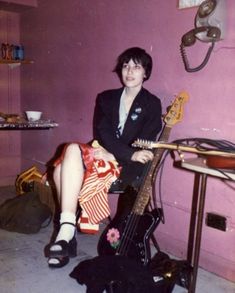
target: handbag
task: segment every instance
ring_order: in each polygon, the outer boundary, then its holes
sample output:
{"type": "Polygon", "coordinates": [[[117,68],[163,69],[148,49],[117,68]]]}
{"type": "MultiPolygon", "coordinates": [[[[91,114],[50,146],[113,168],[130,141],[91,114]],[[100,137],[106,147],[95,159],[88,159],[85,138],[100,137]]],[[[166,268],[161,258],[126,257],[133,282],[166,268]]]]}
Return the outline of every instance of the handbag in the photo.
{"type": "Polygon", "coordinates": [[[26,193],[7,200],[2,204],[0,206],[0,228],[9,231],[27,234],[31,234],[36,233],[42,228],[48,226],[52,218],[52,213],[49,207],[40,201],[38,193],[31,191],[33,192],[26,193]]]}

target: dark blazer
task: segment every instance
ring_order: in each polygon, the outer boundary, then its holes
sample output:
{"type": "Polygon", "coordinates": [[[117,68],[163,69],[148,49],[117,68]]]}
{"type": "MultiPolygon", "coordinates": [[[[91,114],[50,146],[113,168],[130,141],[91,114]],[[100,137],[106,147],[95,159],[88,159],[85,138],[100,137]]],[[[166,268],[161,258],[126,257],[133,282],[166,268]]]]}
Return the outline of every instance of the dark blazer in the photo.
{"type": "MultiPolygon", "coordinates": [[[[138,138],[142,139],[155,140],[162,127],[162,111],[160,99],[150,93],[150,92],[143,88],[141,90],[134,100],[129,112],[122,134],[119,138],[117,137],[119,120],[119,111],[120,99],[124,88],[119,88],[121,89],[107,90],[97,95],[94,117],[93,123],[94,137],[106,149],[113,154],[121,166],[134,165],[131,162],[131,156],[137,150],[130,145],[138,138]]],[[[144,165],[139,163],[133,163],[136,165],[144,165]]]]}

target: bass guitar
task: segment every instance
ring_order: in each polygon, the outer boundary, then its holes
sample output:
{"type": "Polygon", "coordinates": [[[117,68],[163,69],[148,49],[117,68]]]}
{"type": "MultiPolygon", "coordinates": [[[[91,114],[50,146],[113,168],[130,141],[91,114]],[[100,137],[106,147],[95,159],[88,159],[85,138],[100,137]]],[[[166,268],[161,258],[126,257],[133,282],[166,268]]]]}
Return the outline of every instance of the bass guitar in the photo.
{"type": "MultiPolygon", "coordinates": [[[[132,208],[126,213],[119,215],[117,213],[113,220],[108,225],[103,232],[98,243],[98,255],[123,255],[141,262],[143,265],[147,265],[151,259],[150,238],[160,221],[162,214],[161,209],[154,209],[148,212],[146,208],[150,200],[155,180],[155,175],[164,151],[163,149],[154,149],[154,159],[149,164],[142,183],[138,191],[137,191],[131,187],[121,196],[125,196],[125,205],[129,201],[132,208]],[[130,199],[126,198],[127,193],[130,199]]],[[[169,139],[170,131],[173,125],[182,120],[183,110],[183,106],[189,97],[185,91],[178,94],[164,118],[164,127],[160,137],[160,141],[166,141],[169,139]]]]}

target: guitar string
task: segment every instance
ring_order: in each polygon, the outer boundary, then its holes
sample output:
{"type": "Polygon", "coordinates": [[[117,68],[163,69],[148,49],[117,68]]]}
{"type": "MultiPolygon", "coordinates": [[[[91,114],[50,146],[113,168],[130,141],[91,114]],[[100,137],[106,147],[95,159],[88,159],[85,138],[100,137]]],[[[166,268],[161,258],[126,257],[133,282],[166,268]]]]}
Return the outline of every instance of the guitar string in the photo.
{"type": "Polygon", "coordinates": [[[126,255],[129,251],[132,241],[134,237],[135,232],[140,219],[139,216],[135,215],[136,214],[131,213],[129,217],[128,222],[126,226],[122,235],[122,238],[120,246],[119,245],[117,253],[122,255],[126,255]]]}
{"type": "MultiPolygon", "coordinates": [[[[123,232],[121,242],[117,252],[118,253],[123,255],[124,253],[127,254],[136,232],[136,229],[140,220],[140,215],[136,215],[132,213],[131,213],[127,221],[127,223],[123,232]]],[[[148,164],[148,165],[145,172],[145,177],[147,177],[149,172],[152,167],[152,173],[153,175],[151,179],[151,192],[153,195],[153,189],[152,187],[154,183],[156,178],[156,174],[158,173],[160,166],[162,166],[163,162],[161,162],[161,158],[162,158],[164,152],[161,152],[159,155],[156,150],[155,155],[155,156],[159,156],[157,158],[157,162],[154,163],[156,164],[148,164]]],[[[143,188],[141,188],[138,194],[142,192],[143,192],[143,188]]]]}
{"type": "MultiPolygon", "coordinates": [[[[126,255],[128,252],[130,245],[130,241],[134,235],[133,231],[135,230],[138,223],[135,218],[135,214],[134,214],[131,212],[128,217],[127,220],[124,230],[122,233],[120,243],[117,249],[117,254],[126,255]]],[[[150,167],[148,166],[151,164],[147,164],[145,168],[144,169],[143,180],[147,179],[146,178],[150,167]]],[[[141,186],[139,191],[137,191],[137,196],[134,205],[136,203],[138,195],[140,192],[142,188],[142,186],[141,186]]]]}
{"type": "MultiPolygon", "coordinates": [[[[138,224],[140,219],[140,218],[139,214],[138,216],[132,213],[128,217],[126,225],[122,234],[120,244],[117,249],[117,253],[120,254],[124,254],[125,252],[125,256],[128,252],[128,248],[130,247],[131,241],[129,240],[133,240],[134,235],[136,231],[136,228],[138,224]]],[[[146,180],[149,172],[152,167],[153,169],[153,174],[152,180],[155,181],[156,177],[156,170],[160,162],[163,155],[164,151],[156,149],[155,151],[154,149],[154,157],[158,160],[155,162],[151,162],[146,166],[143,180],[146,180]],[[153,163],[155,163],[155,165],[153,168],[153,163]]],[[[159,137],[160,140],[164,140],[165,141],[169,139],[169,138],[171,127],[167,127],[167,125],[165,124],[159,137]]],[[[143,193],[143,185],[141,185],[140,189],[137,194],[137,198],[142,191],[143,193]]],[[[151,189],[152,187],[153,182],[151,180],[151,189]]]]}
{"type": "MultiPolygon", "coordinates": [[[[140,216],[135,214],[132,212],[131,212],[127,220],[127,222],[123,232],[122,235],[121,239],[120,244],[117,250],[117,253],[124,255],[125,255],[128,253],[131,243],[132,240],[133,242],[134,235],[136,231],[136,229],[140,219],[140,216]]],[[[146,180],[148,173],[149,172],[151,167],[151,163],[150,163],[148,164],[147,164],[144,170],[143,180],[146,180]]],[[[142,192],[143,192],[143,186],[142,184],[138,192],[137,191],[137,195],[133,208],[133,210],[135,206],[138,199],[139,194],[142,192]]]]}
{"type": "Polygon", "coordinates": [[[204,149],[207,151],[216,149],[229,152],[235,152],[235,144],[229,141],[225,140],[217,140],[201,138],[186,138],[182,139],[179,139],[172,142],[175,143],[176,143],[189,145],[194,146],[200,149],[204,149]],[[213,148],[208,148],[208,145],[212,147],[213,148]],[[204,143],[207,146],[203,146],[204,143]]]}
{"type": "MultiPolygon", "coordinates": [[[[127,220],[127,223],[124,229],[121,239],[120,244],[117,249],[117,253],[123,253],[124,251],[128,251],[127,249],[130,244],[129,238],[132,239],[135,233],[137,225],[138,224],[140,219],[140,215],[136,215],[132,212],[127,220]]],[[[152,171],[153,171],[151,181],[150,183],[151,187],[152,197],[153,195],[153,183],[155,182],[157,174],[159,170],[158,166],[160,162],[164,152],[162,151],[159,155],[157,150],[153,152],[155,157],[156,156],[158,160],[155,162],[155,166],[152,171]]],[[[166,123],[162,130],[162,131],[158,139],[159,140],[160,139],[166,141],[166,139],[168,140],[171,128],[172,127],[166,127],[168,123],[166,123]]],[[[152,164],[147,164],[149,165],[147,169],[150,171],[150,168],[154,165],[152,164]]],[[[143,191],[142,185],[139,192],[137,194],[137,198],[141,191],[143,191]]],[[[146,172],[144,180],[145,179],[146,179],[148,172],[146,172]]],[[[149,199],[148,199],[150,202],[151,195],[149,195],[149,199]]],[[[144,207],[146,208],[149,203],[144,207]]]]}
{"type": "MultiPolygon", "coordinates": [[[[225,150],[229,152],[234,152],[235,148],[235,144],[225,140],[218,140],[216,141],[208,139],[196,138],[192,138],[190,139],[184,139],[176,140],[175,142],[179,143],[186,142],[186,144],[189,144],[193,142],[198,148],[204,148],[202,145],[203,143],[208,144],[219,149],[225,150]]],[[[127,224],[122,235],[124,239],[121,242],[121,244],[119,248],[119,252],[121,253],[125,252],[126,254],[128,251],[128,245],[129,247],[131,243],[130,241],[134,235],[135,234],[135,230],[139,222],[139,217],[135,215],[132,212],[129,217],[127,224]]],[[[155,169],[155,176],[152,176],[156,178],[159,168],[155,168],[158,169],[157,173],[155,169]]],[[[162,166],[162,161],[159,165],[160,166],[162,166]]],[[[219,172],[223,173],[220,169],[219,172]]],[[[208,147],[205,148],[208,150],[208,147]]],[[[156,167],[158,167],[158,164],[157,165],[156,167]]]]}
{"type": "MultiPolygon", "coordinates": [[[[123,236],[120,247],[118,253],[125,255],[127,254],[133,241],[136,231],[136,229],[141,219],[141,215],[131,213],[128,219],[128,221],[122,236],[123,236]]],[[[164,217],[163,212],[158,211],[158,215],[160,220],[162,220],[163,223],[164,221],[164,217]]],[[[152,190],[151,189],[152,196],[153,198],[153,188],[151,188],[152,190]]],[[[162,166],[164,164],[161,162],[160,166],[162,166]]]]}

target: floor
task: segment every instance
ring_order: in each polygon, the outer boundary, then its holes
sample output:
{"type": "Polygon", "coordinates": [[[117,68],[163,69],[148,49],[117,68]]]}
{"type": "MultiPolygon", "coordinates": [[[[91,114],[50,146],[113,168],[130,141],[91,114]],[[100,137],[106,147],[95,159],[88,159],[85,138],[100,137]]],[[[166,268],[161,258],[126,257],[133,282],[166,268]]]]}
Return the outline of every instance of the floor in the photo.
{"type": "MultiPolygon", "coordinates": [[[[49,269],[44,254],[44,250],[53,232],[53,225],[51,224],[46,228],[41,229],[39,233],[27,235],[7,231],[0,229],[0,237],[1,241],[0,250],[0,293],[39,293],[43,292],[52,293],[61,293],[86,292],[86,285],[80,285],[68,275],[79,262],[97,255],[96,247],[99,235],[91,235],[77,234],[78,244],[78,256],[70,260],[68,265],[59,269],[49,269]]],[[[218,293],[225,292],[230,293],[235,292],[235,283],[230,282],[223,279],[201,269],[199,270],[196,293],[218,293]]],[[[7,198],[15,196],[14,187],[0,187],[0,204],[7,198]]],[[[173,293],[183,293],[188,291],[180,286],[175,286],[173,293]]]]}

